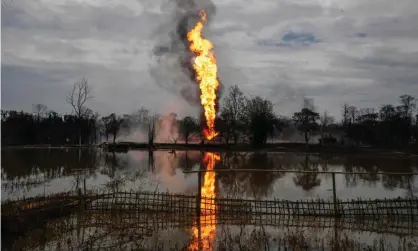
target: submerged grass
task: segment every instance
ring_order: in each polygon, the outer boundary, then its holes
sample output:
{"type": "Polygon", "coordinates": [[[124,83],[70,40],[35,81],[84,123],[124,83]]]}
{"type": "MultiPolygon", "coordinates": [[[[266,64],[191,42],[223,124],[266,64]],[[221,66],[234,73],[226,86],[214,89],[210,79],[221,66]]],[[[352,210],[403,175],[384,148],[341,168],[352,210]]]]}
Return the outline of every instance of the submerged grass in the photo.
{"type": "MultiPolygon", "coordinates": [[[[188,250],[192,240],[191,229],[193,225],[193,220],[185,219],[176,226],[162,224],[158,219],[165,216],[155,214],[151,217],[145,217],[141,215],[137,215],[135,220],[130,216],[124,214],[96,213],[83,213],[50,221],[42,227],[33,229],[23,237],[6,242],[2,241],[3,250],[188,250]]],[[[284,250],[288,251],[329,250],[354,251],[360,250],[375,251],[387,251],[391,250],[408,251],[418,250],[418,239],[416,235],[399,236],[391,234],[384,234],[346,229],[341,229],[337,226],[332,228],[296,226],[278,226],[274,227],[263,224],[251,225],[242,220],[240,224],[226,225],[221,222],[217,222],[216,237],[209,250],[234,251],[284,250]]],[[[301,217],[298,221],[304,221],[301,217]]]]}

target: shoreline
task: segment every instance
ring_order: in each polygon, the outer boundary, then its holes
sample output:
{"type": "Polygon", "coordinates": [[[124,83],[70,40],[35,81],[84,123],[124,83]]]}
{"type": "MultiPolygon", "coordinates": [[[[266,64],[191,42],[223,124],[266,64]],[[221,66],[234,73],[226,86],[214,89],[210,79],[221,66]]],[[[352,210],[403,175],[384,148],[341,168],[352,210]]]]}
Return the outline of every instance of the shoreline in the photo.
{"type": "Polygon", "coordinates": [[[180,143],[176,144],[170,143],[157,143],[151,146],[146,143],[124,142],[117,142],[116,144],[110,143],[111,144],[89,145],[57,145],[53,146],[45,145],[34,145],[12,146],[2,146],[2,149],[53,149],[76,148],[97,148],[104,149],[108,151],[125,152],[132,150],[190,150],[203,151],[226,152],[232,151],[251,152],[284,152],[307,153],[323,153],[346,154],[380,154],[407,155],[418,156],[418,147],[413,146],[409,146],[402,149],[366,146],[346,146],[332,145],[324,146],[316,144],[306,145],[302,143],[270,143],[260,147],[256,148],[248,144],[218,144],[214,143],[202,144],[188,144],[180,143]]]}

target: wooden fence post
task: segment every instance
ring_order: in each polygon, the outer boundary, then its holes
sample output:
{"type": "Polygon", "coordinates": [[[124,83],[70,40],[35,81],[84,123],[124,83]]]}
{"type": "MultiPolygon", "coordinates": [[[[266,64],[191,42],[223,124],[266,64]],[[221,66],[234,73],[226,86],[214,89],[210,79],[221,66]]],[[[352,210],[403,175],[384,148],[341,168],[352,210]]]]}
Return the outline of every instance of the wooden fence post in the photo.
{"type": "Polygon", "coordinates": [[[84,176],[84,182],[83,180],[84,186],[84,195],[88,194],[87,193],[86,186],[86,179],[84,176]]]}
{"type": "MultiPolygon", "coordinates": [[[[196,225],[198,230],[198,234],[197,238],[199,250],[202,250],[201,235],[201,227],[200,220],[202,216],[201,215],[201,197],[202,179],[202,173],[198,173],[198,191],[196,201],[196,225]]],[[[203,152],[202,153],[203,155],[203,152]]]]}
{"type": "Polygon", "coordinates": [[[333,196],[334,212],[334,216],[339,216],[337,201],[336,193],[336,189],[335,174],[336,173],[332,172],[332,180],[333,192],[333,196]]]}
{"type": "Polygon", "coordinates": [[[78,188],[78,189],[77,193],[78,191],[79,206],[80,211],[83,211],[85,206],[85,204],[82,192],[81,193],[81,188],[78,188]]]}

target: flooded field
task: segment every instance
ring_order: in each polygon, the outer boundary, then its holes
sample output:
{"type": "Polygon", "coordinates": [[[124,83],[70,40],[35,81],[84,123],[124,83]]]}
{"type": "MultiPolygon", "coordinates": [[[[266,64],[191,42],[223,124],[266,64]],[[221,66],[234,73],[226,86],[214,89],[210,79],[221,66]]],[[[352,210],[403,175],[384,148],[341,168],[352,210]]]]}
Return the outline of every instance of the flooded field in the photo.
{"type": "MultiPolygon", "coordinates": [[[[92,149],[24,149],[14,150],[2,150],[2,187],[1,200],[63,192],[73,189],[78,185],[83,187],[85,179],[86,189],[115,189],[125,191],[133,190],[154,191],[189,194],[198,192],[198,173],[182,173],[185,171],[198,170],[203,162],[204,153],[196,151],[158,151],[154,152],[140,151],[130,151],[126,153],[108,153],[92,149]]],[[[407,175],[418,171],[418,159],[410,157],[379,155],[375,156],[359,155],[310,155],[286,153],[247,153],[223,153],[215,164],[215,169],[267,169],[290,170],[331,171],[343,171],[349,174],[336,174],[336,186],[338,198],[349,199],[361,197],[368,198],[392,198],[418,195],[418,176],[407,175]],[[406,175],[385,175],[374,173],[391,172],[403,173],[406,175]],[[370,174],[357,174],[357,172],[370,172],[370,174]]],[[[276,198],[285,199],[322,198],[327,199],[332,197],[332,180],[329,174],[262,172],[247,171],[249,172],[221,172],[216,174],[216,191],[218,195],[257,198],[276,198]]],[[[202,169],[207,168],[202,164],[202,169]]]]}
{"type": "Polygon", "coordinates": [[[353,218],[345,219],[283,215],[268,213],[247,212],[245,204],[240,204],[240,214],[226,213],[228,205],[220,206],[218,198],[232,198],[257,202],[278,200],[301,201],[320,199],[329,201],[333,199],[331,174],[309,173],[241,171],[237,172],[186,173],[184,172],[202,169],[264,169],[310,171],[335,171],[346,172],[335,176],[337,198],[343,200],[359,199],[412,198],[418,196],[418,177],[410,174],[418,171],[418,160],[410,156],[390,155],[327,155],[280,153],[207,153],[196,151],[130,151],[126,153],[109,153],[93,149],[2,149],[2,201],[80,190],[89,193],[120,194],[126,191],[138,201],[132,205],[144,205],[156,198],[138,199],[141,193],[163,193],[160,198],[165,198],[156,210],[141,214],[113,201],[112,208],[116,205],[123,209],[111,210],[102,205],[100,210],[87,210],[49,220],[19,237],[2,237],[3,246],[10,249],[43,250],[94,250],[98,249],[115,250],[417,250],[418,225],[409,219],[395,219],[383,216],[378,219],[353,218]],[[194,206],[192,211],[182,210],[186,205],[182,202],[180,207],[167,198],[167,193],[190,199],[194,206]],[[402,173],[397,175],[381,174],[386,172],[402,173]]]}

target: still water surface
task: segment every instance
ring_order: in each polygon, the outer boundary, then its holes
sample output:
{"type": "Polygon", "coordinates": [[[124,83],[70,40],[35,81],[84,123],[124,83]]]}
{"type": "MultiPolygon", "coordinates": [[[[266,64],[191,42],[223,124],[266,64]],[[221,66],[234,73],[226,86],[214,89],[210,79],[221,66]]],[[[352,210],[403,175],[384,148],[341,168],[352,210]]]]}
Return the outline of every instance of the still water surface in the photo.
{"type": "MultiPolygon", "coordinates": [[[[1,196],[3,200],[69,191],[78,188],[105,191],[144,190],[188,194],[196,194],[199,188],[198,173],[183,173],[201,168],[230,169],[266,169],[328,171],[343,171],[349,173],[336,175],[337,196],[341,199],[362,198],[382,198],[418,196],[418,179],[408,173],[417,172],[418,160],[408,156],[368,155],[324,155],[285,153],[235,153],[209,154],[196,151],[130,151],[126,153],[109,153],[94,149],[73,149],[2,149],[2,183],[1,196]],[[383,175],[376,172],[397,172],[405,175],[383,175]],[[212,156],[212,162],[208,161],[204,156],[212,156]],[[372,174],[354,174],[354,172],[368,172],[372,174]]],[[[418,244],[415,224],[408,221],[388,224],[384,221],[334,222],[332,218],[284,218],[271,226],[273,219],[252,215],[248,222],[237,224],[218,221],[216,215],[209,215],[210,224],[197,223],[196,219],[165,219],[162,226],[155,223],[165,218],[164,213],[154,215],[152,219],[142,219],[145,215],[139,214],[136,221],[132,215],[110,216],[103,212],[80,213],[46,221],[44,226],[33,229],[24,237],[10,239],[1,244],[8,250],[60,250],[64,249],[83,250],[106,248],[110,250],[192,250],[200,242],[206,251],[225,250],[265,250],[342,250],[391,250],[417,250],[418,244]]],[[[215,175],[202,175],[203,185],[211,188],[207,192],[221,196],[245,198],[269,199],[273,198],[294,200],[316,198],[330,199],[332,195],[332,179],[329,174],[264,172],[245,171],[241,172],[220,172],[215,175]]]]}
{"type": "MultiPolygon", "coordinates": [[[[105,190],[131,190],[156,191],[189,194],[195,194],[198,190],[198,173],[183,173],[183,171],[205,168],[203,161],[204,153],[197,151],[130,151],[126,153],[109,153],[95,149],[67,149],[2,149],[2,178],[1,200],[70,191],[76,187],[83,187],[85,179],[86,189],[105,190]]],[[[418,196],[418,178],[407,174],[418,171],[418,160],[407,156],[371,155],[328,155],[285,153],[264,153],[233,152],[221,154],[215,165],[215,169],[268,169],[353,172],[372,172],[372,174],[336,174],[337,197],[341,199],[366,198],[387,198],[413,196],[418,196]],[[378,172],[394,172],[405,173],[405,175],[390,175],[374,174],[378,172]]],[[[218,196],[230,196],[242,198],[256,198],[260,199],[273,198],[293,200],[315,198],[332,199],[332,179],[330,174],[312,174],[247,171],[249,172],[221,172],[216,175],[216,192],[218,196]]]]}

